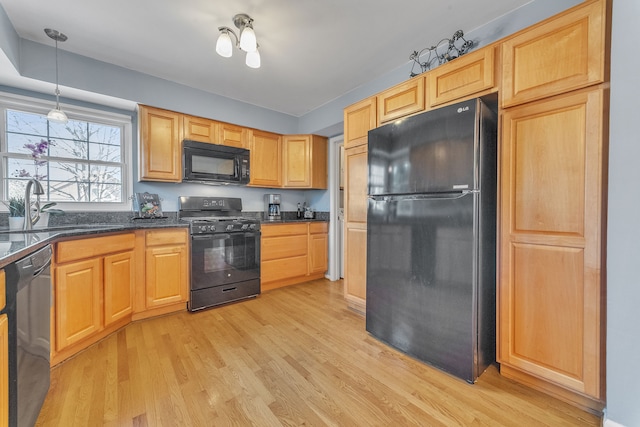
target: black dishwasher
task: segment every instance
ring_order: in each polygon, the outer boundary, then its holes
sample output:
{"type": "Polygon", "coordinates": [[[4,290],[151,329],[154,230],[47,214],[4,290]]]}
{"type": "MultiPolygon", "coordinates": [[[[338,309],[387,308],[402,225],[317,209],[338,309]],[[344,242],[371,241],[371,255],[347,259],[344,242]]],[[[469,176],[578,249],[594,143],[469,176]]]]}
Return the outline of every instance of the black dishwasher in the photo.
{"type": "Polygon", "coordinates": [[[50,274],[50,265],[52,253],[51,245],[47,245],[34,253],[5,267],[7,303],[4,311],[8,315],[9,332],[9,426],[34,426],[50,385],[50,320],[52,288],[50,274]]]}

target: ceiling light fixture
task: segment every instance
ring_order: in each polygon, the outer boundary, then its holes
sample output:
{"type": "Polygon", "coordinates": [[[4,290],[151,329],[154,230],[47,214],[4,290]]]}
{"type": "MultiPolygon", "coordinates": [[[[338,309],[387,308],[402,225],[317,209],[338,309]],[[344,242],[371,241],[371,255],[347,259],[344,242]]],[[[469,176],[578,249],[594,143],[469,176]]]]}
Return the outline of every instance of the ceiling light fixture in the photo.
{"type": "Polygon", "coordinates": [[[239,30],[239,37],[230,27],[219,27],[220,34],[216,44],[216,52],[220,55],[227,58],[232,56],[233,50],[233,42],[230,35],[233,35],[235,42],[235,46],[239,49],[247,53],[245,61],[246,65],[252,68],[259,68],[261,64],[257,41],[255,33],[253,29],[253,19],[245,14],[238,14],[233,17],[234,24],[239,30]]]}
{"type": "Polygon", "coordinates": [[[56,85],[55,93],[56,95],[56,105],[54,109],[50,110],[47,116],[47,120],[59,123],[67,123],[68,119],[67,115],[60,109],[59,104],[59,95],[60,93],[58,83],[58,42],[64,42],[68,39],[66,35],[56,30],[47,28],[43,31],[52,39],[55,40],[55,67],[56,73],[55,77],[56,85]]]}

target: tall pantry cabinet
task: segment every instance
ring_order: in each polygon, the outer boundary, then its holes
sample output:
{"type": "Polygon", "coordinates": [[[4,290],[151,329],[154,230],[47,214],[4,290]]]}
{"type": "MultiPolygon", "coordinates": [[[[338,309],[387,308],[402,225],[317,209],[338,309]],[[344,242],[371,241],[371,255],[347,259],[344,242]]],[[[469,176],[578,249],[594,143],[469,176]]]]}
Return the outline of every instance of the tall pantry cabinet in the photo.
{"type": "Polygon", "coordinates": [[[344,286],[345,298],[350,308],[364,313],[366,306],[366,270],[367,238],[367,219],[368,165],[367,155],[368,131],[376,127],[376,97],[371,97],[346,108],[344,112],[345,133],[344,137],[345,159],[345,173],[344,190],[345,204],[344,257],[344,286]]]}
{"type": "Polygon", "coordinates": [[[599,411],[604,407],[604,322],[605,318],[604,253],[606,146],[608,108],[607,1],[589,1],[515,35],[503,43],[503,82],[500,96],[502,106],[500,248],[498,288],[498,357],[502,374],[548,392],[584,408],[599,411]]]}

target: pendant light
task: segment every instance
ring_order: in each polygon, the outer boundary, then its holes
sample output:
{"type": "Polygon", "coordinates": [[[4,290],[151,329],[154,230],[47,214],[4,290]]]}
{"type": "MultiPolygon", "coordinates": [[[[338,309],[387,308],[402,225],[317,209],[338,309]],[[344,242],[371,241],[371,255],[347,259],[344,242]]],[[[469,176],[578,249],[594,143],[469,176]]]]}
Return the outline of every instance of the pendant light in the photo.
{"type": "Polygon", "coordinates": [[[227,58],[232,56],[234,44],[231,35],[235,40],[235,46],[246,53],[245,64],[251,68],[259,68],[261,65],[260,55],[258,51],[258,45],[255,32],[252,25],[253,19],[246,14],[238,14],[233,17],[234,24],[239,30],[239,37],[230,27],[219,27],[220,34],[216,44],[216,52],[220,55],[227,58]]]}
{"type": "Polygon", "coordinates": [[[58,82],[58,42],[64,42],[68,39],[66,35],[56,30],[46,28],[44,31],[51,39],[55,40],[55,63],[56,77],[55,75],[56,87],[55,91],[56,99],[56,105],[54,109],[50,110],[47,116],[47,120],[59,123],[67,123],[68,119],[67,115],[60,109],[59,104],[59,94],[60,94],[58,82]]]}

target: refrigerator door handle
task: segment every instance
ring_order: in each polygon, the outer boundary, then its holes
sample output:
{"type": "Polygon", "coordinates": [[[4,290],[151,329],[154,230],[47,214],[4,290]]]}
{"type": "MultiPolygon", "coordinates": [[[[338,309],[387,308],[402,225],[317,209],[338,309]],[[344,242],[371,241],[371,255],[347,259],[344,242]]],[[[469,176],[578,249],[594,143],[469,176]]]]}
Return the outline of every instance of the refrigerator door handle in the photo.
{"type": "Polygon", "coordinates": [[[479,190],[466,190],[461,192],[451,193],[440,193],[422,194],[400,195],[384,195],[386,196],[369,195],[366,197],[370,200],[388,202],[402,200],[404,201],[409,200],[453,200],[462,198],[470,194],[474,194],[479,193],[479,190]]]}

